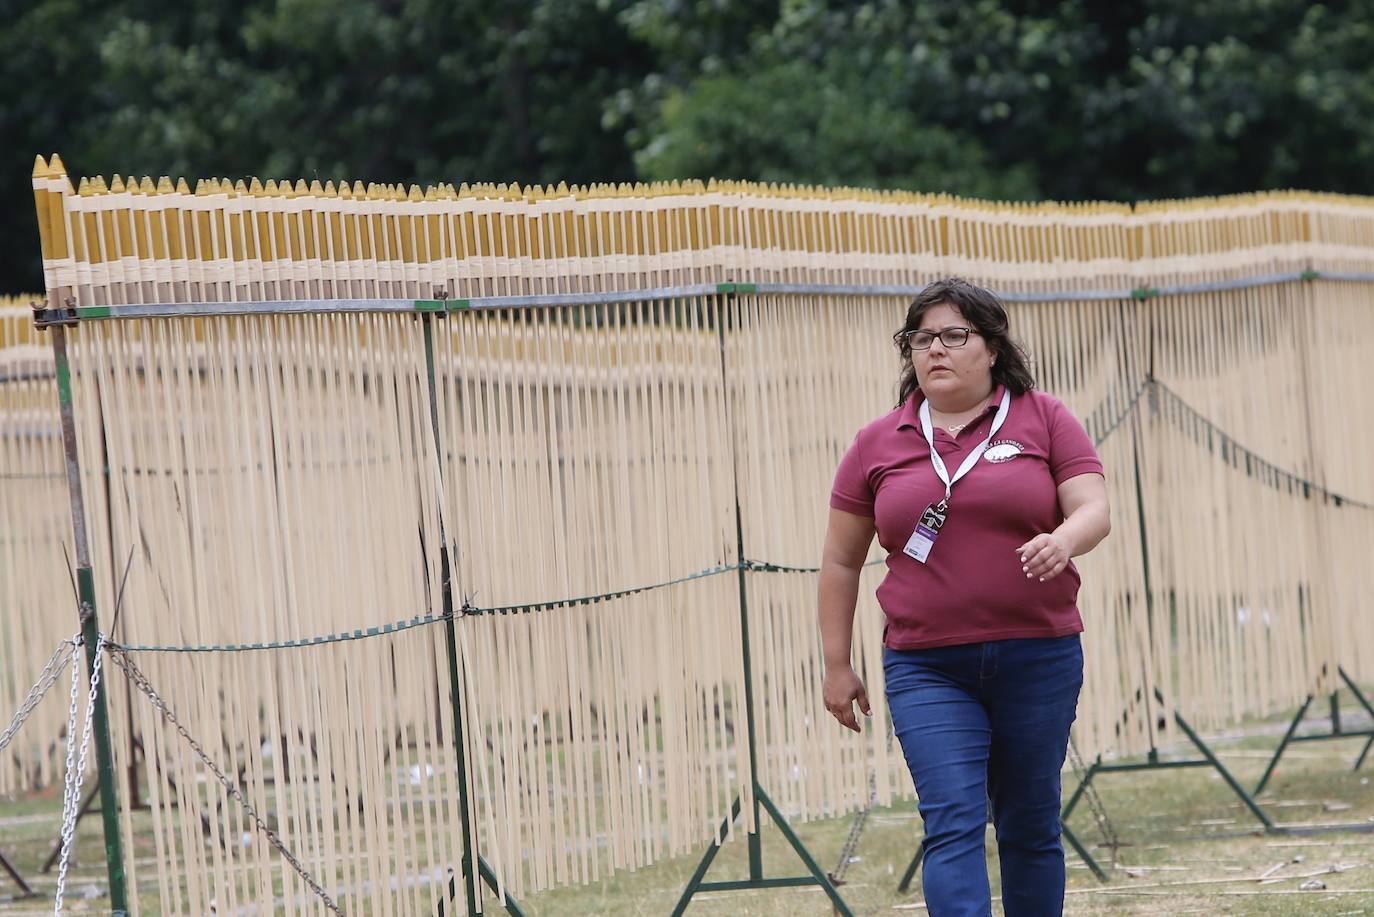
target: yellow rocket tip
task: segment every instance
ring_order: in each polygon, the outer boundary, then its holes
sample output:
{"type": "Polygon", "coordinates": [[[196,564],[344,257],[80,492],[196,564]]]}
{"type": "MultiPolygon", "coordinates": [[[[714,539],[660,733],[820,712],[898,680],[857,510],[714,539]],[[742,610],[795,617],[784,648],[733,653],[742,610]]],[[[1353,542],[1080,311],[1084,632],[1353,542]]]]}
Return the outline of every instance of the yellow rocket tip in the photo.
{"type": "Polygon", "coordinates": [[[54,152],[49,160],[49,175],[62,175],[66,174],[66,168],[58,153],[54,152]]]}
{"type": "Polygon", "coordinates": [[[51,174],[48,165],[40,153],[34,157],[35,159],[32,175],[33,178],[46,178],[51,174]]]}

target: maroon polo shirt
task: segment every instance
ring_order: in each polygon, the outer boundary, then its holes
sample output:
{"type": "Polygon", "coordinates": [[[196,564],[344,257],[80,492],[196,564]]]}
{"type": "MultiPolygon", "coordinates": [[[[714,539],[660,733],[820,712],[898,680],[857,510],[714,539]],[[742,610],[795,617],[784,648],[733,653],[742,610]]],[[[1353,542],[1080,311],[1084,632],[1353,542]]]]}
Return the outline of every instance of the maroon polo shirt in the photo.
{"type": "MultiPolygon", "coordinates": [[[[916,649],[1004,639],[1061,636],[1082,632],[1083,625],[1075,602],[1081,578],[1072,562],[1056,577],[1044,583],[1026,577],[1015,549],[1038,534],[1053,531],[1064,519],[1057,500],[1057,485],[1075,476],[1104,470],[1084,427],[1057,398],[1034,390],[1011,399],[1008,416],[981,460],[953,487],[947,519],[924,565],[902,551],[926,506],[943,498],[944,488],[933,467],[917,413],[924,398],[918,390],[896,409],[863,427],[838,467],[830,501],[832,508],[875,519],[878,541],[888,553],[886,576],[876,592],[886,616],[884,643],[893,649],[916,649]]],[[[1004,389],[998,385],[982,414],[954,437],[936,426],[936,446],[951,475],[988,434],[1004,389]]]]}

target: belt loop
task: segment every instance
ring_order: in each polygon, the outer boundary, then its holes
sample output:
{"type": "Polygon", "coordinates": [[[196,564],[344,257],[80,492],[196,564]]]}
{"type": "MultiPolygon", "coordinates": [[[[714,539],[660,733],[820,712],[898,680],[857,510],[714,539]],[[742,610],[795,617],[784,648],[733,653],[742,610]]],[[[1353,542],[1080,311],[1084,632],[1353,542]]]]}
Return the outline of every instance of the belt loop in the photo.
{"type": "Polygon", "coordinates": [[[997,673],[997,646],[995,641],[986,641],[981,644],[980,679],[989,679],[995,677],[997,673]]]}

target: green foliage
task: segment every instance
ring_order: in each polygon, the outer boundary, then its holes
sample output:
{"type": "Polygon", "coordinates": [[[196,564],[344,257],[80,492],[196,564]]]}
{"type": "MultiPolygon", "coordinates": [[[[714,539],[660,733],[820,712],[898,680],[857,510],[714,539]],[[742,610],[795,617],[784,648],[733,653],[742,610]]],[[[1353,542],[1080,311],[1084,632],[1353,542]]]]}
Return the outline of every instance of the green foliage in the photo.
{"type": "Polygon", "coordinates": [[[956,189],[976,196],[1030,198],[1037,193],[1028,169],[1018,165],[1004,171],[990,170],[987,152],[975,136],[922,121],[892,97],[883,81],[840,69],[820,80],[806,63],[791,60],[744,78],[733,76],[708,77],[695,82],[690,92],[671,91],[661,104],[661,131],[635,156],[640,172],[650,178],[702,175],[770,181],[804,181],[817,184],[933,190],[956,189]]]}
{"type": "Polygon", "coordinates": [[[6,9],[12,0],[0,0],[0,70],[6,90],[0,98],[0,165],[4,210],[0,217],[0,242],[13,256],[0,284],[11,291],[42,288],[29,176],[35,154],[60,151],[72,173],[297,178],[419,182],[454,181],[582,182],[635,179],[632,156],[620,131],[603,126],[605,100],[638,83],[651,67],[645,50],[616,23],[617,10],[598,0],[349,0],[201,0],[187,4],[32,0],[20,12],[6,9]]]}
{"type": "Polygon", "coordinates": [[[140,0],[0,0],[0,171],[0,242],[11,256],[1,284],[5,290],[35,289],[40,281],[28,175],[34,153],[60,150],[74,173],[431,181],[576,182],[709,176],[944,191],[978,197],[1136,200],[1295,186],[1368,194],[1374,145],[1374,0],[1325,5],[1262,0],[1143,0],[1128,5],[1078,0],[515,0],[209,0],[169,5],[140,0]]]}

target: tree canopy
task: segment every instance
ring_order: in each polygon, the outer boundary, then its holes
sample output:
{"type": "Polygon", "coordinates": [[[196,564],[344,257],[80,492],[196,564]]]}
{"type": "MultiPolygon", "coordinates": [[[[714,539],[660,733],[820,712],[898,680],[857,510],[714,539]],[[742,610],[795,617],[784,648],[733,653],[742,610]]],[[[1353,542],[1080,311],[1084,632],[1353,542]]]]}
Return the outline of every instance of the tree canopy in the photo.
{"type": "Polygon", "coordinates": [[[1374,192],[1374,0],[1324,5],[1264,0],[1143,0],[1122,4],[1037,0],[771,0],[242,0],[168,4],[139,0],[0,0],[0,133],[4,133],[1,238],[10,256],[2,276],[6,292],[41,287],[29,174],[35,154],[60,151],[73,173],[340,179],[419,182],[517,181],[522,184],[714,177],[925,190],[991,198],[1130,201],[1288,187],[1360,193],[1374,192]]]}

